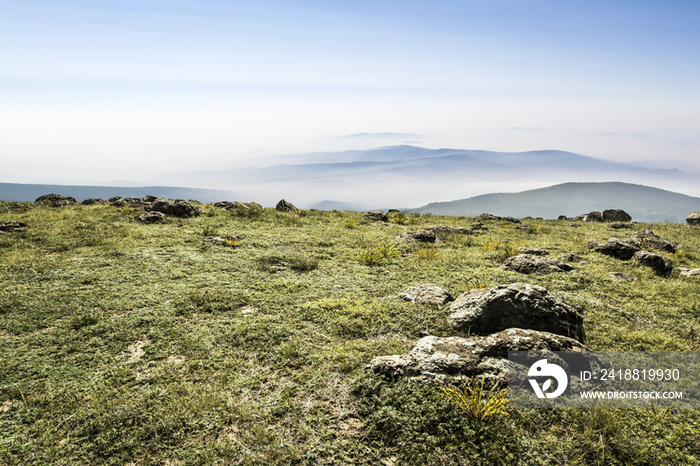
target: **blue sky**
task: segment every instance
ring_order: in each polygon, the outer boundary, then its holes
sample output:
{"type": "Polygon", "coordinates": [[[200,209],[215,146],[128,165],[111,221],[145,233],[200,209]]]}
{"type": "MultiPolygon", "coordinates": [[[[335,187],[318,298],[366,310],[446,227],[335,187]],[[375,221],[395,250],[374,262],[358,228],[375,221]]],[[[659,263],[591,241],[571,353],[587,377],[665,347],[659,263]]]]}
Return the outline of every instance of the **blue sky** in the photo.
{"type": "Polygon", "coordinates": [[[406,142],[406,133],[423,146],[508,151],[558,149],[619,161],[649,160],[700,170],[700,1],[382,1],[115,1],[0,1],[0,168],[0,182],[18,182],[134,179],[134,165],[143,173],[225,166],[233,160],[261,155],[372,147],[406,142]],[[341,137],[356,133],[395,133],[369,139],[341,137]]]}

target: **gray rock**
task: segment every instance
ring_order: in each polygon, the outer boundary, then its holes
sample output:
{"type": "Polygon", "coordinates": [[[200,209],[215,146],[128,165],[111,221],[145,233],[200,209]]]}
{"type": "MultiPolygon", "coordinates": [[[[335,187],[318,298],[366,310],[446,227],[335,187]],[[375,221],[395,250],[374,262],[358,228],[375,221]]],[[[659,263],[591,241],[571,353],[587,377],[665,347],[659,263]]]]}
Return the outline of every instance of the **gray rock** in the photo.
{"type": "Polygon", "coordinates": [[[609,272],[609,276],[616,282],[623,281],[633,282],[638,280],[637,277],[627,274],[619,272],[609,272]]]}
{"type": "Polygon", "coordinates": [[[108,202],[102,199],[96,198],[89,198],[91,199],[86,199],[80,203],[83,205],[106,205],[109,203],[108,202]]]}
{"type": "Polygon", "coordinates": [[[592,241],[584,244],[584,246],[595,251],[623,260],[630,260],[634,254],[640,250],[639,246],[637,245],[635,241],[628,239],[623,239],[611,238],[607,241],[592,241]]]}
{"type": "Polygon", "coordinates": [[[168,223],[168,219],[164,213],[155,211],[150,212],[146,212],[141,214],[135,218],[138,221],[151,224],[156,223],[168,223]]]}
{"type": "Polygon", "coordinates": [[[389,215],[380,210],[372,210],[363,214],[363,218],[373,221],[376,221],[389,222],[389,215]]]}
{"type": "Polygon", "coordinates": [[[470,235],[476,233],[472,229],[464,227],[454,227],[442,224],[438,225],[430,226],[425,229],[432,231],[436,233],[461,234],[470,235]]]}
{"type": "Polygon", "coordinates": [[[454,300],[454,298],[449,292],[449,291],[433,284],[422,284],[409,287],[399,295],[402,299],[419,304],[442,305],[448,302],[454,300]]]}
{"type": "Polygon", "coordinates": [[[593,211],[588,214],[586,214],[576,217],[577,220],[580,220],[586,222],[603,222],[603,218],[602,213],[595,211],[593,211]]]}
{"type": "Polygon", "coordinates": [[[565,215],[561,215],[559,216],[558,216],[557,220],[570,220],[570,218],[569,218],[565,215]]]}
{"type": "Polygon", "coordinates": [[[609,228],[614,229],[629,229],[633,228],[633,224],[632,223],[618,222],[614,222],[609,225],[609,228]]]}
{"type": "Polygon", "coordinates": [[[500,268],[505,270],[509,270],[524,274],[542,274],[568,272],[575,270],[571,265],[557,259],[549,258],[528,254],[522,254],[510,257],[504,261],[500,268]]]}
{"type": "Polygon", "coordinates": [[[422,242],[429,243],[433,243],[437,242],[437,238],[434,232],[427,230],[414,230],[405,232],[398,236],[393,239],[396,241],[405,243],[422,242]]]}
{"type": "Polygon", "coordinates": [[[283,199],[281,199],[276,205],[275,209],[280,212],[290,212],[294,213],[299,211],[299,209],[297,208],[291,203],[283,199]]]}
{"type": "Polygon", "coordinates": [[[608,222],[630,222],[633,218],[623,210],[619,209],[610,209],[603,211],[602,216],[603,221],[608,222]]]}
{"type": "Polygon", "coordinates": [[[473,222],[472,224],[471,222],[470,228],[473,230],[479,230],[483,229],[483,224],[479,222],[473,222]]]}
{"type": "Polygon", "coordinates": [[[584,258],[579,256],[572,253],[566,253],[559,256],[560,260],[567,262],[582,263],[586,263],[589,261],[584,258]]]}
{"type": "Polygon", "coordinates": [[[565,358],[567,363],[579,370],[589,370],[593,367],[585,346],[573,339],[551,333],[515,328],[511,328],[500,332],[486,336],[473,336],[468,338],[427,336],[417,341],[414,347],[408,354],[376,357],[365,368],[390,377],[405,376],[412,381],[429,384],[436,383],[454,382],[464,378],[485,377],[485,385],[504,384],[508,381],[508,351],[530,351],[567,352],[565,358]]]}
{"type": "Polygon", "coordinates": [[[123,199],[121,196],[116,196],[108,199],[108,202],[111,204],[120,200],[123,199]]]}
{"type": "Polygon", "coordinates": [[[641,246],[654,249],[671,253],[676,253],[676,244],[664,240],[649,230],[642,230],[635,232],[631,237],[638,242],[641,246]]]}
{"type": "Polygon", "coordinates": [[[548,251],[544,249],[531,247],[527,247],[523,246],[518,248],[518,252],[522,254],[527,254],[540,256],[544,256],[549,254],[549,252],[548,251]]]}
{"type": "Polygon", "coordinates": [[[13,232],[26,231],[29,229],[29,225],[23,222],[15,221],[9,221],[4,223],[0,224],[0,232],[4,232],[9,233],[13,232]]]}
{"type": "Polygon", "coordinates": [[[637,261],[641,264],[651,268],[659,275],[668,275],[673,269],[672,264],[667,260],[661,256],[643,250],[635,253],[633,259],[637,261]]]}
{"type": "Polygon", "coordinates": [[[197,206],[193,206],[188,202],[182,199],[175,200],[162,198],[158,198],[145,208],[146,212],[160,212],[170,216],[181,218],[186,218],[204,215],[203,208],[197,206]]]}
{"type": "Polygon", "coordinates": [[[35,201],[35,203],[45,205],[52,207],[63,207],[68,206],[77,205],[76,199],[72,197],[64,197],[58,194],[49,194],[38,197],[35,201]]]}
{"type": "Polygon", "coordinates": [[[700,212],[692,212],[687,216],[686,220],[689,225],[696,226],[700,225],[700,212]]]}
{"type": "Polygon", "coordinates": [[[577,223],[573,223],[569,226],[573,228],[577,228],[581,227],[581,225],[577,223]]]}
{"type": "Polygon", "coordinates": [[[583,341],[584,336],[582,315],[567,304],[561,301],[546,289],[535,285],[518,283],[507,285],[501,285],[495,288],[471,290],[459,296],[450,306],[451,313],[447,319],[455,329],[480,334],[492,333],[513,327],[550,332],[583,341]]]}
{"type": "Polygon", "coordinates": [[[683,267],[679,267],[678,269],[681,276],[693,276],[700,275],[700,268],[692,269],[685,268],[683,267]]]}

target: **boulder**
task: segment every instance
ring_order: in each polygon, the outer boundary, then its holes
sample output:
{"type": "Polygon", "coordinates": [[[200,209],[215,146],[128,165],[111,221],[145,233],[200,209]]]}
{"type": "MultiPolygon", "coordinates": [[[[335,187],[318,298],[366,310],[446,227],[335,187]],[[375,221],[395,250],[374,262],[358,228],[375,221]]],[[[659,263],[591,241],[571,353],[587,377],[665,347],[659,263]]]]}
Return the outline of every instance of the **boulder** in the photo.
{"type": "Polygon", "coordinates": [[[422,242],[429,243],[433,243],[437,242],[437,238],[434,232],[429,230],[414,230],[405,232],[398,236],[393,239],[396,241],[405,243],[422,242]]]}
{"type": "Polygon", "coordinates": [[[540,256],[544,256],[549,254],[550,253],[546,250],[540,248],[528,247],[523,246],[518,248],[518,252],[522,254],[527,254],[540,256]]]}
{"type": "Polygon", "coordinates": [[[34,203],[46,205],[52,207],[61,207],[68,206],[77,205],[76,199],[72,197],[64,197],[58,194],[49,194],[38,197],[34,203]]]}
{"type": "Polygon", "coordinates": [[[550,293],[544,287],[521,283],[506,285],[500,285],[496,288],[471,290],[459,296],[450,306],[451,313],[447,319],[454,329],[479,334],[493,333],[513,327],[549,332],[582,341],[584,337],[582,315],[550,293]]]}
{"type": "Polygon", "coordinates": [[[611,238],[607,241],[591,241],[584,244],[584,246],[595,251],[623,260],[630,260],[634,254],[640,250],[639,246],[637,245],[635,241],[628,239],[623,239],[611,238]]]}
{"type": "Polygon", "coordinates": [[[623,210],[619,209],[610,209],[603,211],[602,216],[603,221],[608,222],[631,222],[632,217],[623,210]]]}
{"type": "Polygon", "coordinates": [[[448,302],[454,300],[454,298],[449,292],[449,291],[433,284],[422,284],[409,287],[399,295],[402,299],[419,304],[442,305],[448,302]]]}
{"type": "Polygon", "coordinates": [[[530,254],[521,254],[519,255],[510,257],[504,261],[500,268],[505,270],[509,270],[524,274],[542,274],[568,272],[575,270],[571,265],[557,259],[543,257],[530,254]]]}
{"type": "Polygon", "coordinates": [[[693,276],[700,275],[700,268],[692,269],[685,268],[683,267],[679,267],[678,269],[681,276],[693,276]]]}
{"type": "Polygon", "coordinates": [[[138,221],[151,224],[156,223],[168,223],[168,219],[164,213],[155,211],[150,211],[152,212],[146,212],[134,218],[138,221]]]}
{"type": "Polygon", "coordinates": [[[294,213],[299,211],[299,209],[297,208],[291,203],[283,199],[281,199],[276,205],[275,210],[281,212],[290,212],[294,213]]]}
{"type": "Polygon", "coordinates": [[[633,228],[633,224],[632,223],[620,222],[614,222],[609,225],[609,228],[614,229],[629,229],[633,228]]]}
{"type": "Polygon", "coordinates": [[[376,221],[389,222],[389,215],[380,210],[372,210],[363,214],[363,218],[373,221],[376,221]]]}
{"type": "Polygon", "coordinates": [[[175,200],[162,198],[158,198],[145,208],[146,212],[160,212],[166,215],[181,218],[186,218],[203,215],[204,213],[201,207],[193,206],[188,202],[182,199],[175,200]]]}
{"type": "Polygon", "coordinates": [[[649,230],[642,230],[635,232],[631,237],[638,242],[641,246],[654,249],[671,253],[676,253],[676,244],[664,240],[649,230]]]}
{"type": "Polygon", "coordinates": [[[26,231],[29,229],[29,225],[23,222],[15,221],[11,221],[0,224],[0,232],[11,233],[11,232],[26,231]]]}
{"type": "Polygon", "coordinates": [[[558,216],[557,220],[571,220],[565,215],[561,215],[559,216],[558,216]]]}
{"type": "Polygon", "coordinates": [[[425,229],[432,231],[436,233],[459,234],[463,234],[470,235],[476,233],[472,229],[464,227],[454,227],[442,224],[438,225],[430,226],[425,229]]]}
{"type": "Polygon", "coordinates": [[[111,204],[118,201],[122,199],[122,197],[120,196],[116,196],[108,199],[108,202],[111,204]]]}
{"type": "Polygon", "coordinates": [[[595,211],[593,211],[588,214],[584,214],[575,218],[579,220],[586,222],[603,222],[603,218],[602,213],[595,211]]]}
{"type": "Polygon", "coordinates": [[[82,205],[106,205],[109,203],[108,202],[102,199],[96,198],[89,198],[91,199],[86,199],[81,202],[82,205]]]}
{"type": "Polygon", "coordinates": [[[578,370],[590,370],[596,366],[584,345],[573,339],[551,333],[515,328],[511,328],[500,332],[486,336],[472,336],[468,338],[427,336],[420,339],[408,354],[376,357],[365,368],[390,377],[404,376],[415,382],[430,384],[457,382],[465,378],[485,377],[486,386],[508,383],[508,351],[527,351],[568,352],[563,357],[569,365],[578,370]]]}
{"type": "Polygon", "coordinates": [[[659,275],[668,275],[673,269],[672,264],[666,259],[656,254],[641,250],[634,254],[633,259],[637,261],[641,264],[650,267],[659,275]]]}
{"type": "Polygon", "coordinates": [[[692,212],[687,216],[686,221],[689,225],[696,226],[700,225],[700,212],[692,212]]]}

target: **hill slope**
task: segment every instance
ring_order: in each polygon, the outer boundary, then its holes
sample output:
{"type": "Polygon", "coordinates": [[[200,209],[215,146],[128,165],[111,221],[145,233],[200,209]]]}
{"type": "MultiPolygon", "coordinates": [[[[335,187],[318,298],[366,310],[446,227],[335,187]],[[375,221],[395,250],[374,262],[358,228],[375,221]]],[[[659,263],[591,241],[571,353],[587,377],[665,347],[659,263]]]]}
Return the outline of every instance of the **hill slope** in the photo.
{"type": "Polygon", "coordinates": [[[629,213],[635,221],[684,223],[687,213],[700,210],[700,198],[685,195],[651,187],[619,182],[606,182],[604,183],[566,183],[544,188],[515,193],[504,193],[490,194],[449,202],[431,203],[412,211],[423,213],[429,212],[440,215],[476,215],[486,212],[503,216],[556,218],[560,215],[574,216],[593,211],[601,211],[611,208],[620,208],[629,213]]]}

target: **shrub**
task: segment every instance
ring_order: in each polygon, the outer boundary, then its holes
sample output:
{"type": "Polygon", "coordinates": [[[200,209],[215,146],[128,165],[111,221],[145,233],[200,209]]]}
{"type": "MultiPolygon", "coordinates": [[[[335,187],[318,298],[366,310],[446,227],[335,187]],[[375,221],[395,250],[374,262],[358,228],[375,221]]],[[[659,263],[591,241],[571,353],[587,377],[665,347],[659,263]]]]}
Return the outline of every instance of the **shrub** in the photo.
{"type": "Polygon", "coordinates": [[[380,252],[376,250],[365,250],[358,255],[358,259],[361,264],[368,266],[374,266],[383,264],[386,260],[385,256],[380,252]]]}
{"type": "Polygon", "coordinates": [[[378,252],[386,259],[392,258],[396,258],[400,257],[400,252],[395,245],[391,244],[384,244],[377,247],[376,250],[378,252]]]}
{"type": "Polygon", "coordinates": [[[223,241],[225,245],[230,247],[235,248],[241,245],[241,240],[237,238],[228,238],[223,241]]]}
{"type": "Polygon", "coordinates": [[[434,259],[438,257],[440,253],[439,252],[436,248],[432,247],[428,247],[422,246],[421,249],[416,252],[416,254],[419,258],[423,259],[430,260],[434,259]]]}
{"type": "Polygon", "coordinates": [[[393,215],[390,220],[393,224],[394,223],[402,225],[406,223],[407,219],[406,215],[400,212],[393,215]]]}
{"type": "Polygon", "coordinates": [[[490,252],[494,250],[499,246],[499,242],[487,241],[482,244],[483,247],[485,252],[490,252]]]}
{"type": "Polygon", "coordinates": [[[491,391],[484,389],[485,375],[479,384],[473,381],[469,384],[464,380],[459,388],[444,386],[439,388],[440,394],[449,400],[462,410],[469,418],[480,421],[486,421],[492,417],[499,414],[508,415],[507,411],[510,401],[507,396],[508,392],[507,388],[495,388],[491,391]]]}
{"type": "Polygon", "coordinates": [[[351,218],[346,218],[344,222],[345,229],[346,228],[351,229],[355,227],[357,224],[356,220],[355,220],[351,218]]]}

